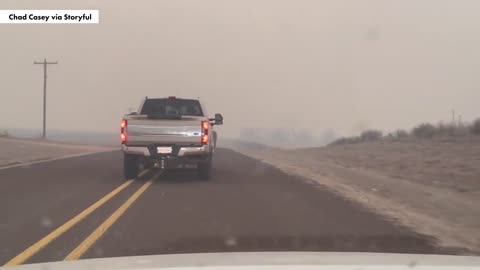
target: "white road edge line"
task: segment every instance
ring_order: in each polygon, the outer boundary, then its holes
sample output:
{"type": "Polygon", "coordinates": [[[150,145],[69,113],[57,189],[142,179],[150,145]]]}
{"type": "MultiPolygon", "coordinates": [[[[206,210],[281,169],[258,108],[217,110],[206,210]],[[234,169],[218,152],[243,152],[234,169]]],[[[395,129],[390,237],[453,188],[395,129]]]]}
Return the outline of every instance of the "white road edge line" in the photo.
{"type": "Polygon", "coordinates": [[[13,168],[18,167],[22,167],[36,164],[43,163],[60,160],[65,159],[90,155],[108,152],[118,151],[120,149],[112,149],[108,150],[99,150],[99,151],[83,153],[70,155],[60,157],[45,159],[34,161],[16,164],[0,167],[0,170],[13,168]]]}

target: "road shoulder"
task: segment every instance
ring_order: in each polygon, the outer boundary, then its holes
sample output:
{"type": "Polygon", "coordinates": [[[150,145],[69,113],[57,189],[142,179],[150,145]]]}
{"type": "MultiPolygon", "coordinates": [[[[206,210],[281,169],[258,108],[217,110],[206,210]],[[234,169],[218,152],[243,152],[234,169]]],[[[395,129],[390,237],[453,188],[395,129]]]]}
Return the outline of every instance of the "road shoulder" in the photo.
{"type": "Polygon", "coordinates": [[[38,140],[25,140],[13,138],[2,138],[0,140],[0,169],[4,169],[31,165],[37,163],[57,160],[65,158],[79,157],[80,156],[96,153],[112,151],[117,149],[113,147],[88,145],[74,145],[38,140]]]}
{"type": "Polygon", "coordinates": [[[236,151],[260,160],[277,168],[291,175],[297,176],[314,185],[320,185],[350,200],[357,202],[395,222],[408,227],[419,233],[433,236],[439,240],[439,244],[445,247],[454,247],[462,250],[468,249],[467,253],[479,254],[480,250],[479,228],[478,219],[480,215],[478,207],[478,199],[453,192],[448,190],[407,181],[403,181],[375,171],[358,168],[342,166],[333,160],[323,159],[314,159],[305,155],[292,155],[291,151],[266,147],[253,147],[247,144],[231,143],[227,146],[236,151]]]}

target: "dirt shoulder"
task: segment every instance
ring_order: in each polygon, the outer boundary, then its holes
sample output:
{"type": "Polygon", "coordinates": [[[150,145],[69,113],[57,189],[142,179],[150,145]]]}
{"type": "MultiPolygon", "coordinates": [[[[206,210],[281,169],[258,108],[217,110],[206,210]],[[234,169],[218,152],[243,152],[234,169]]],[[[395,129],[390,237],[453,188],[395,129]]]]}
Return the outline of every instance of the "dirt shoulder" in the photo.
{"type": "Polygon", "coordinates": [[[361,203],[367,207],[402,225],[409,227],[419,233],[431,235],[438,239],[438,244],[447,247],[453,247],[454,253],[467,253],[480,254],[480,144],[475,141],[462,142],[454,141],[435,142],[421,141],[399,141],[395,142],[386,142],[364,143],[292,150],[279,149],[256,145],[234,142],[229,142],[225,146],[273,165],[290,174],[300,176],[313,184],[326,187],[351,200],[361,203]]]}
{"type": "Polygon", "coordinates": [[[0,137],[0,168],[3,168],[27,163],[37,161],[45,160],[70,156],[114,150],[115,148],[111,147],[84,145],[72,145],[40,140],[28,140],[0,137]]]}

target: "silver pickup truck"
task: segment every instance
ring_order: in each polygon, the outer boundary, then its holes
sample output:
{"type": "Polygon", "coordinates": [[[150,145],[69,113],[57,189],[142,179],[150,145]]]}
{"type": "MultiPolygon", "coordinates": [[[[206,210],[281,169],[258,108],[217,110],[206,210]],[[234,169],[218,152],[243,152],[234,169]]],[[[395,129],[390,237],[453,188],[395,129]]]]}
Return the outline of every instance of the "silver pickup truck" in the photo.
{"type": "Polygon", "coordinates": [[[215,118],[207,118],[207,112],[198,99],[183,99],[174,97],[162,98],[151,98],[145,97],[137,112],[125,115],[121,122],[121,144],[124,155],[124,173],[126,180],[136,177],[141,170],[153,167],[162,169],[185,168],[197,168],[200,179],[208,180],[210,176],[217,138],[214,126],[223,124],[223,118],[221,114],[215,114],[215,118]]]}

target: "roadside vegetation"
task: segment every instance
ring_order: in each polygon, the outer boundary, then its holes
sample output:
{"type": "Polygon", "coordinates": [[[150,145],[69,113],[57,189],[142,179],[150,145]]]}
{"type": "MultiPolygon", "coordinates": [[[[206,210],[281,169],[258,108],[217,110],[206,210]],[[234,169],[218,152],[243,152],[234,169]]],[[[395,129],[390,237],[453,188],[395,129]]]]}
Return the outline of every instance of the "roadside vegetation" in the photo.
{"type": "Polygon", "coordinates": [[[459,138],[480,137],[480,118],[479,118],[469,124],[457,124],[451,123],[447,124],[443,123],[434,124],[428,123],[422,123],[414,127],[409,131],[403,129],[399,129],[385,134],[379,130],[371,129],[363,131],[359,136],[341,137],[330,143],[330,145],[352,144],[366,142],[401,140],[416,139],[430,140],[437,139],[450,139],[459,138]]]}

